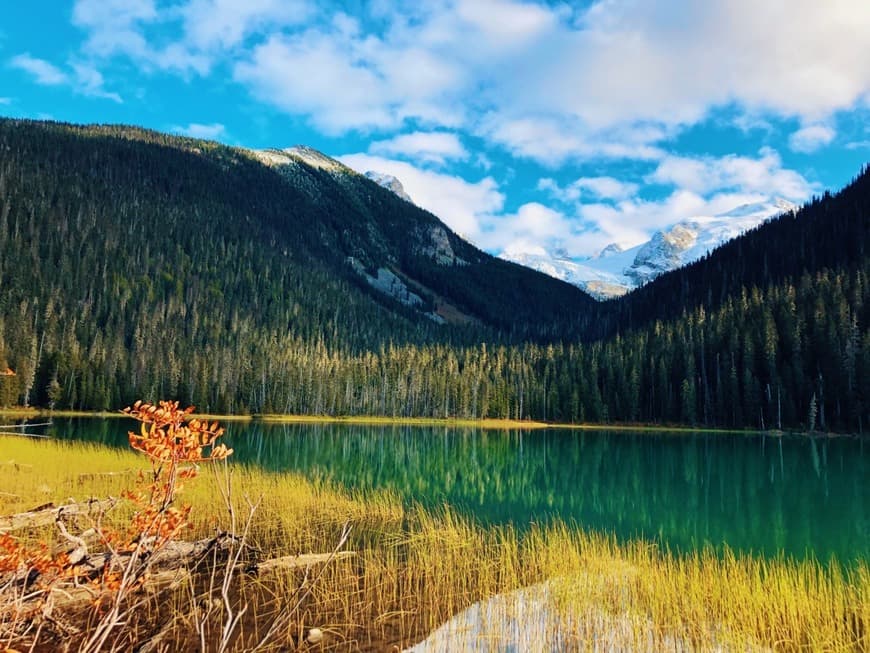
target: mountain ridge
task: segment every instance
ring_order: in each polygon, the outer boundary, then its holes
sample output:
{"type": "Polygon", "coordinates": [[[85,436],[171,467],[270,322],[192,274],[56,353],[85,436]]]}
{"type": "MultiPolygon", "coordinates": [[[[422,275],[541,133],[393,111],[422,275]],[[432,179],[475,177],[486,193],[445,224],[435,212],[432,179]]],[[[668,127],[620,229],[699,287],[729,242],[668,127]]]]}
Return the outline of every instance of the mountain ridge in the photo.
{"type": "Polygon", "coordinates": [[[598,255],[586,258],[574,258],[566,255],[555,256],[543,250],[532,253],[520,251],[504,251],[500,256],[580,287],[597,299],[601,300],[619,297],[651,281],[662,274],[685,266],[702,258],[718,247],[767,221],[786,213],[797,210],[797,206],[779,197],[767,201],[742,205],[713,216],[694,216],[680,221],[666,228],[656,231],[648,241],[629,248],[613,243],[604,248],[598,255]]]}

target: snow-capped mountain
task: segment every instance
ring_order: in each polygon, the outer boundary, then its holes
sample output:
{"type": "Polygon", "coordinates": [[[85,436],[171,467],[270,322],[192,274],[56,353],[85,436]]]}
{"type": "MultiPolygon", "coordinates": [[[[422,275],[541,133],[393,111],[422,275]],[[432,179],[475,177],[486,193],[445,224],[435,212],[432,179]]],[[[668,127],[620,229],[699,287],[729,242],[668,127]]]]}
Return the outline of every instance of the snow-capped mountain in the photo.
{"type": "Polygon", "coordinates": [[[365,171],[364,176],[397,195],[399,197],[409,202],[413,203],[412,199],[406,192],[400,181],[394,176],[374,171],[365,171]]]}
{"type": "Polygon", "coordinates": [[[656,232],[649,241],[625,250],[617,242],[607,246],[598,255],[588,258],[575,258],[563,254],[553,255],[541,249],[534,251],[504,251],[501,257],[571,283],[585,290],[598,299],[605,299],[619,296],[650,281],[660,275],[698,260],[717,247],[766,221],[783,213],[796,210],[796,205],[782,199],[744,205],[714,216],[698,216],[680,222],[666,229],[656,232]]]}

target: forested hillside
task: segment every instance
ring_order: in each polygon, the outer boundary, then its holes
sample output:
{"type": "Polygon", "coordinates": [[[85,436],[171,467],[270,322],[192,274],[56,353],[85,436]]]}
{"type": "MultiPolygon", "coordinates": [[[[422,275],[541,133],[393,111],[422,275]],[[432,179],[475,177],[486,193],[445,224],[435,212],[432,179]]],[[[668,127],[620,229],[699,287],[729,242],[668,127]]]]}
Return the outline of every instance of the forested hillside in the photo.
{"type": "Polygon", "coordinates": [[[210,411],[536,418],[563,421],[688,423],[713,426],[788,427],[862,431],[870,408],[870,309],[867,301],[870,174],[866,171],[838,195],[820,197],[795,215],[764,225],[687,268],[669,274],[619,300],[599,304],[568,285],[484,254],[456,236],[434,217],[349,170],[311,165],[299,157],[273,166],[242,150],[130,128],[73,126],[0,120],[0,372],[8,365],[17,375],[0,377],[0,405],[19,403],[76,408],[117,408],[137,398],[173,397],[210,411]]]}
{"type": "Polygon", "coordinates": [[[434,217],[349,170],[335,176],[301,164],[293,181],[241,150],[124,127],[80,127],[8,120],[0,122],[0,364],[8,364],[18,375],[3,382],[4,401],[75,407],[115,407],[138,395],[178,396],[220,410],[261,409],[264,383],[278,373],[277,352],[293,352],[306,361],[317,351],[360,352],[396,343],[474,342],[512,332],[517,339],[574,330],[593,302],[574,287],[482,253],[452,234],[434,217]],[[406,280],[423,303],[409,306],[367,283],[380,267],[406,280]],[[442,264],[430,239],[433,226],[451,244],[462,263],[442,264]],[[457,319],[445,326],[432,319],[436,308],[457,319]]]}

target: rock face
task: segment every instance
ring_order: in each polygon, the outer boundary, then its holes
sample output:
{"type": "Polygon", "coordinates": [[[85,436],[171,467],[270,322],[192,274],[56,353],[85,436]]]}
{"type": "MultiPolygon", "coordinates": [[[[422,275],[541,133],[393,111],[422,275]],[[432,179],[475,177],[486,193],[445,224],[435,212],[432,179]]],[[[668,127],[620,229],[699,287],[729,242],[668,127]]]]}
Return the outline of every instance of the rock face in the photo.
{"type": "Polygon", "coordinates": [[[599,253],[598,258],[606,258],[623,252],[624,248],[617,243],[612,243],[607,246],[599,253]]]}
{"type": "Polygon", "coordinates": [[[502,252],[502,258],[527,266],[580,287],[598,299],[607,299],[620,296],[654,279],[660,275],[698,260],[717,247],[772,218],[798,208],[793,204],[781,199],[740,206],[715,216],[700,216],[679,222],[668,228],[656,232],[649,241],[625,250],[617,243],[610,244],[596,256],[587,258],[571,257],[563,253],[553,255],[540,249],[532,252],[502,252]]]}
{"type": "Polygon", "coordinates": [[[468,265],[467,261],[457,257],[451,244],[448,234],[444,228],[436,225],[428,229],[418,230],[419,243],[417,247],[417,252],[422,255],[431,258],[439,265],[449,266],[458,265],[468,265]]]}
{"type": "Polygon", "coordinates": [[[634,280],[635,285],[643,285],[663,273],[677,268],[683,265],[684,254],[690,250],[696,242],[698,234],[690,225],[681,223],[676,225],[669,230],[656,232],[648,242],[640,247],[632,265],[624,271],[625,275],[634,280]]]}
{"type": "Polygon", "coordinates": [[[363,277],[372,287],[381,292],[392,297],[407,306],[413,307],[420,306],[424,303],[420,296],[410,291],[407,285],[391,270],[382,267],[377,269],[375,275],[369,274],[361,264],[351,256],[348,261],[355,271],[363,277]]]}
{"type": "MultiPolygon", "coordinates": [[[[458,265],[466,265],[467,261],[458,258],[455,253],[446,230],[442,227],[437,225],[429,228],[418,229],[416,233],[418,241],[415,247],[416,253],[431,258],[439,265],[449,266],[458,265]]],[[[399,179],[394,176],[374,171],[368,171],[363,175],[403,199],[413,204],[413,200],[406,192],[399,179]]]]}
{"type": "Polygon", "coordinates": [[[390,269],[383,267],[377,269],[374,275],[369,273],[361,263],[352,257],[348,257],[348,262],[356,272],[374,289],[390,297],[411,308],[419,309],[427,317],[435,322],[443,324],[445,320],[435,312],[425,310],[425,302],[422,297],[411,290],[403,279],[390,269]]]}
{"type": "Polygon", "coordinates": [[[287,165],[299,161],[315,168],[332,171],[347,170],[344,166],[337,161],[310,147],[301,145],[279,149],[252,150],[251,153],[265,163],[272,165],[287,165]]]}
{"type": "Polygon", "coordinates": [[[413,203],[412,199],[406,192],[400,181],[394,176],[374,171],[366,171],[364,176],[397,195],[399,197],[409,202],[413,203]]]}

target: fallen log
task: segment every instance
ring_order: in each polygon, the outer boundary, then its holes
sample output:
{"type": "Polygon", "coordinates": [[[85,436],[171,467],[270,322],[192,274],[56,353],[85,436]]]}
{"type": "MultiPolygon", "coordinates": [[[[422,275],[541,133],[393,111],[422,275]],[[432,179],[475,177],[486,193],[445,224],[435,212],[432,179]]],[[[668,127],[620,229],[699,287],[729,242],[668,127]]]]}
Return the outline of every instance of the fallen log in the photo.
{"type": "Polygon", "coordinates": [[[31,511],[0,517],[0,533],[6,533],[24,528],[32,528],[52,524],[67,517],[84,516],[100,517],[116,505],[119,500],[111,498],[100,500],[96,499],[84,502],[71,503],[59,506],[48,505],[31,511]]]}
{"type": "MultiPolygon", "coordinates": [[[[193,574],[210,552],[227,550],[227,535],[192,542],[176,541],[156,554],[148,561],[149,571],[143,578],[139,591],[152,595],[180,587],[191,580],[193,574]]],[[[98,586],[81,582],[99,577],[106,565],[112,563],[119,569],[130,562],[130,554],[113,556],[107,553],[91,555],[77,565],[82,572],[77,583],[64,582],[51,587],[48,591],[49,604],[53,611],[62,611],[74,610],[97,601],[103,592],[98,586]]],[[[305,569],[334,560],[345,559],[356,555],[351,550],[327,553],[310,553],[278,557],[256,562],[240,562],[227,572],[240,574],[240,578],[255,576],[261,578],[277,572],[305,569]]],[[[216,561],[219,568],[222,562],[216,561]]]]}
{"type": "MultiPolygon", "coordinates": [[[[145,584],[150,583],[152,578],[165,578],[161,574],[182,569],[194,572],[213,555],[215,564],[221,565],[225,559],[225,555],[238,543],[238,539],[228,534],[220,535],[191,542],[187,541],[171,541],[152,554],[146,550],[139,552],[140,563],[148,566],[149,573],[145,584]]],[[[249,576],[263,576],[282,570],[302,569],[327,562],[331,559],[341,559],[356,555],[352,551],[342,551],[331,553],[312,553],[284,556],[263,560],[257,560],[257,553],[247,547],[248,551],[233,568],[232,571],[242,571],[249,576]]],[[[109,564],[118,569],[124,569],[129,563],[132,553],[113,554],[107,552],[88,555],[76,564],[82,577],[96,578],[109,564]]]]}

